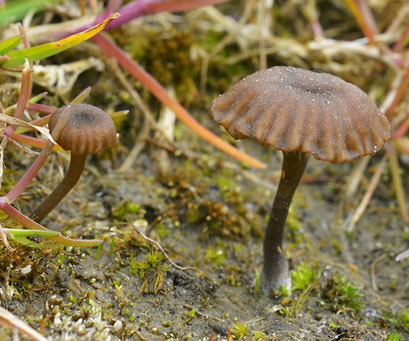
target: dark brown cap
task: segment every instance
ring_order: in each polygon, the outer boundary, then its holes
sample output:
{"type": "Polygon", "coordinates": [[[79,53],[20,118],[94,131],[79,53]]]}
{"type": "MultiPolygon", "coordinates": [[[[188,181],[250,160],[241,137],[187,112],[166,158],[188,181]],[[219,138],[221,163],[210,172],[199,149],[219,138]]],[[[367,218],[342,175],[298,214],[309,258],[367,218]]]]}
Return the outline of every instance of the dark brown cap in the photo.
{"type": "Polygon", "coordinates": [[[211,114],[214,120],[221,125],[236,139],[252,138],[262,144],[285,152],[298,151],[312,154],[316,159],[336,163],[350,161],[363,156],[376,153],[390,137],[390,125],[385,115],[381,113],[373,102],[364,92],[354,85],[327,73],[319,73],[292,67],[279,66],[252,74],[240,81],[225,93],[214,100],[211,107],[211,114]]]}
{"type": "MultiPolygon", "coordinates": [[[[62,129],[56,142],[65,150],[69,150],[74,154],[97,154],[104,148],[108,148],[113,146],[117,143],[116,130],[113,120],[103,111],[97,107],[86,104],[71,104],[69,115],[66,125],[62,129]]],[[[51,116],[49,122],[49,130],[52,132],[58,121],[65,107],[65,106],[56,110],[51,116]]]]}

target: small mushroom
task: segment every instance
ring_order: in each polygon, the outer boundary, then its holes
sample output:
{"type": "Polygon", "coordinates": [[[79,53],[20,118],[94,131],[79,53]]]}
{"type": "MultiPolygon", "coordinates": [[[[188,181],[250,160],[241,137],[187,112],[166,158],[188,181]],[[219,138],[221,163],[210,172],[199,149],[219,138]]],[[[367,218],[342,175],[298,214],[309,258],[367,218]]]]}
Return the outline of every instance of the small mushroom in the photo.
{"type": "Polygon", "coordinates": [[[334,163],[348,162],[365,155],[374,154],[381,149],[384,143],[390,137],[390,125],[385,115],[380,112],[370,98],[359,88],[335,76],[325,73],[318,73],[292,67],[279,66],[252,74],[240,81],[225,93],[214,100],[211,107],[211,114],[215,122],[222,125],[235,139],[251,138],[264,145],[283,151],[282,173],[267,226],[264,241],[264,261],[261,276],[260,290],[265,294],[284,286],[290,288],[291,284],[288,272],[288,264],[282,249],[284,227],[290,205],[295,191],[306,167],[310,153],[318,160],[334,163]]]}
{"type": "MultiPolygon", "coordinates": [[[[86,156],[88,154],[97,154],[104,148],[108,148],[114,146],[117,141],[115,125],[110,117],[103,111],[97,107],[85,104],[71,104],[71,108],[69,114],[66,125],[62,129],[56,142],[64,149],[71,151],[71,159],[69,168],[63,180],[55,189],[40,205],[33,213],[33,220],[40,222],[65,196],[77,183],[84,168],[86,156]]],[[[49,123],[49,130],[52,132],[58,121],[65,107],[57,109],[51,116],[49,123]]]]}

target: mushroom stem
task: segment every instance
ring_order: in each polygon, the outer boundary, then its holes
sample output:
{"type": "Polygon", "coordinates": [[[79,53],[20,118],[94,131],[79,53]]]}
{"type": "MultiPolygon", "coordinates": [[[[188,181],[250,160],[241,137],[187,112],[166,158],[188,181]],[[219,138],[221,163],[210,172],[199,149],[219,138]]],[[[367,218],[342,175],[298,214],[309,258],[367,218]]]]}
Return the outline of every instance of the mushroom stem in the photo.
{"type": "Polygon", "coordinates": [[[71,158],[69,168],[64,178],[58,186],[54,190],[34,211],[32,215],[33,220],[40,223],[44,217],[48,215],[58,204],[75,185],[78,181],[84,168],[86,156],[86,154],[75,154],[71,153],[71,158]]]}
{"type": "Polygon", "coordinates": [[[284,255],[282,247],[285,223],[293,196],[299,183],[308,162],[309,155],[305,153],[296,151],[297,152],[283,152],[283,163],[281,176],[267,226],[264,241],[264,260],[261,278],[260,288],[263,293],[268,293],[281,287],[284,286],[290,289],[290,278],[288,274],[288,264],[284,255]]]}

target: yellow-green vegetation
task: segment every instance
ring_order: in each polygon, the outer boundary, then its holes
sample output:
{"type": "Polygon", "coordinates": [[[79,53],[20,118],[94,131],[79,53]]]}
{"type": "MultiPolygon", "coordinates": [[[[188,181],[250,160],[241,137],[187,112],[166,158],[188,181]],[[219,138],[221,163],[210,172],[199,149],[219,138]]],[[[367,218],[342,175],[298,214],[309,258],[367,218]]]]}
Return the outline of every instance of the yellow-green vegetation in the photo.
{"type": "Polygon", "coordinates": [[[219,245],[216,247],[209,246],[206,251],[205,256],[204,258],[205,262],[213,264],[216,267],[218,267],[225,264],[226,262],[225,248],[221,245],[221,243],[218,243],[219,245]]]}
{"type": "Polygon", "coordinates": [[[389,341],[401,341],[402,339],[401,335],[398,333],[396,332],[392,332],[388,334],[386,340],[389,341]]]}
{"type": "Polygon", "coordinates": [[[267,340],[267,336],[264,332],[258,331],[252,331],[251,334],[252,335],[251,340],[254,341],[262,341],[267,340]]]}
{"type": "Polygon", "coordinates": [[[292,290],[295,291],[302,291],[306,290],[309,286],[313,285],[317,278],[316,269],[315,271],[316,266],[312,267],[311,267],[306,263],[301,263],[295,270],[291,272],[292,282],[292,290]]]}
{"type": "Polygon", "coordinates": [[[219,202],[214,203],[210,202],[205,202],[199,205],[193,204],[188,212],[187,217],[188,222],[192,224],[196,223],[205,223],[206,227],[203,232],[211,235],[234,236],[242,236],[247,234],[249,229],[247,223],[237,215],[232,213],[230,209],[219,202]]]}
{"type": "Polygon", "coordinates": [[[399,315],[399,320],[402,325],[408,330],[409,330],[409,309],[404,309],[399,315]]]}
{"type": "Polygon", "coordinates": [[[143,281],[142,285],[139,291],[146,294],[151,293],[157,294],[164,287],[165,275],[169,268],[168,264],[163,262],[163,254],[157,251],[153,251],[146,255],[146,260],[136,260],[133,253],[130,254],[130,261],[131,273],[138,275],[143,281]]]}
{"type": "MultiPolygon", "coordinates": [[[[13,187],[17,178],[18,172],[5,168],[3,172],[2,182],[0,188],[0,196],[6,195],[13,187]]],[[[10,157],[10,155],[7,156],[10,157]]]]}
{"type": "Polygon", "coordinates": [[[119,221],[123,221],[139,219],[143,219],[146,212],[141,208],[139,204],[130,202],[125,200],[124,200],[113,206],[111,210],[113,217],[119,221]]]}
{"type": "Polygon", "coordinates": [[[245,338],[247,336],[248,332],[248,326],[246,323],[242,322],[238,322],[233,325],[233,329],[231,331],[233,336],[236,338],[240,339],[240,340],[245,338]]]}
{"type": "Polygon", "coordinates": [[[334,311],[353,310],[351,311],[357,312],[364,306],[363,295],[351,282],[347,280],[339,274],[335,276],[330,278],[324,288],[324,293],[325,297],[329,299],[331,306],[334,311]]]}

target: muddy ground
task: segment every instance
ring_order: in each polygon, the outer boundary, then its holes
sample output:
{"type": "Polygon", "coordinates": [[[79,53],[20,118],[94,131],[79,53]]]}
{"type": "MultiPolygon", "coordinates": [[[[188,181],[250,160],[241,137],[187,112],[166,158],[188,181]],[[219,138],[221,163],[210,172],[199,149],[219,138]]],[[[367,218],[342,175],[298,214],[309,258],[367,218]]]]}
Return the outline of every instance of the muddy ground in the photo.
{"type": "MultiPolygon", "coordinates": [[[[395,262],[396,255],[408,248],[409,228],[400,218],[388,166],[384,169],[381,180],[369,205],[353,231],[345,231],[350,226],[346,222],[361,201],[373,173],[383,156],[383,151],[371,158],[354,198],[340,206],[345,197],[344,190],[358,161],[349,164],[333,165],[311,159],[303,181],[296,193],[287,225],[285,250],[292,271],[293,291],[261,295],[257,289],[257,277],[261,267],[263,230],[267,221],[281,167],[281,153],[261,147],[251,141],[236,142],[210,120],[207,109],[214,96],[243,73],[255,71],[255,60],[241,62],[238,75],[223,74],[228,80],[211,79],[207,96],[178,96],[199,122],[245,151],[266,163],[267,169],[263,171],[247,168],[206,144],[178,120],[175,126],[175,142],[171,147],[150,129],[149,140],[139,138],[146,133],[143,117],[104,60],[104,71],[95,74],[88,71],[82,75],[73,90],[72,98],[87,85],[93,84],[93,90],[86,102],[114,110],[131,109],[128,118],[119,125],[121,145],[112,152],[88,159],[86,171],[77,186],[44,222],[48,228],[76,238],[103,238],[103,247],[86,249],[68,248],[59,251],[45,250],[32,249],[12,244],[18,250],[12,255],[2,246],[0,305],[20,317],[51,340],[224,340],[229,337],[245,340],[404,340],[409,339],[408,276],[409,261],[395,262]],[[131,167],[122,172],[120,168],[136,142],[141,151],[131,167]],[[137,234],[135,227],[160,245],[176,266],[163,256],[158,246],[137,234]],[[31,265],[30,271],[24,275],[27,265],[31,265]]],[[[15,205],[27,214],[59,183],[69,155],[51,156],[39,175],[15,205]]],[[[6,174],[2,190],[17,180],[34,158],[11,146],[5,157],[6,174]]],[[[163,39],[167,48],[174,42],[189,50],[195,37],[182,27],[185,16],[170,17],[173,31],[163,39]]],[[[187,83],[168,75],[161,82],[177,82],[176,96],[186,88],[200,88],[194,77],[187,83]]],[[[51,59],[54,63],[72,59],[75,53],[95,55],[94,47],[85,47],[51,59]]],[[[162,109],[158,103],[142,91],[156,118],[162,109]]],[[[11,331],[0,327],[0,340],[12,340],[11,331]]],[[[141,59],[148,70],[156,69],[142,55],[141,59]]],[[[272,58],[269,65],[284,64],[282,60],[272,58]]],[[[111,34],[121,42],[120,30],[111,34]]],[[[231,7],[219,7],[226,16],[231,7]]],[[[216,67],[211,69],[219,76],[222,71],[216,67]]],[[[404,189],[408,189],[409,184],[404,176],[404,189]]]]}

